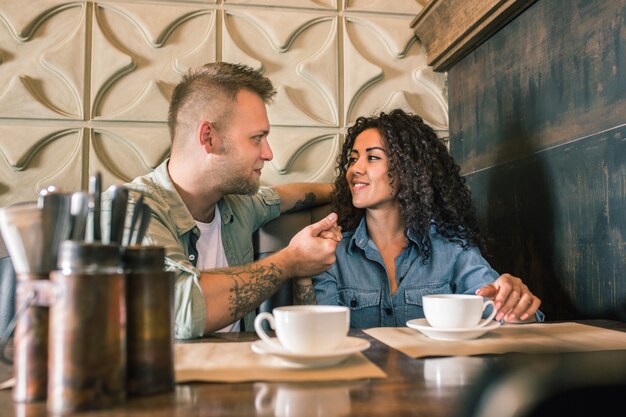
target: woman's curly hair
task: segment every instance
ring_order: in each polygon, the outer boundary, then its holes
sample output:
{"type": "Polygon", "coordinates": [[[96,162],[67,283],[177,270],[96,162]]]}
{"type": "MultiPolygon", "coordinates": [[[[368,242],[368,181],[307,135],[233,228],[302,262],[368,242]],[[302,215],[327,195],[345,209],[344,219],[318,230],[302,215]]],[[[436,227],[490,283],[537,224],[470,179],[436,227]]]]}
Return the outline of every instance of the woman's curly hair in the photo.
{"type": "Polygon", "coordinates": [[[401,208],[401,214],[407,228],[419,238],[419,250],[426,262],[430,256],[432,247],[429,236],[429,226],[433,221],[438,233],[449,240],[458,243],[464,248],[476,245],[482,252],[486,243],[480,233],[474,206],[465,180],[460,174],[460,169],[444,145],[437,137],[432,128],[425,124],[421,117],[398,109],[372,117],[359,117],[349,129],[338,162],[338,174],[332,196],[334,210],[339,214],[339,223],[345,231],[354,230],[359,224],[365,210],[354,207],[346,175],[351,150],[358,135],[366,129],[374,128],[378,130],[385,144],[389,162],[389,175],[392,189],[397,191],[397,195],[401,208]]]}

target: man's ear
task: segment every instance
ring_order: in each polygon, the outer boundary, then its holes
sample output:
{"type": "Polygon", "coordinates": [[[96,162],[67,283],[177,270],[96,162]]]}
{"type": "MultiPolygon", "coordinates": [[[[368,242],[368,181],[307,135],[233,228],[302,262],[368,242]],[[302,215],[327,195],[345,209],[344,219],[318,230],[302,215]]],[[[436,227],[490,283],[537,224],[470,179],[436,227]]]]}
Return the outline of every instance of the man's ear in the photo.
{"type": "Polygon", "coordinates": [[[213,153],[215,148],[215,130],[211,122],[207,121],[202,121],[199,126],[197,133],[197,139],[202,150],[207,154],[213,153]]]}

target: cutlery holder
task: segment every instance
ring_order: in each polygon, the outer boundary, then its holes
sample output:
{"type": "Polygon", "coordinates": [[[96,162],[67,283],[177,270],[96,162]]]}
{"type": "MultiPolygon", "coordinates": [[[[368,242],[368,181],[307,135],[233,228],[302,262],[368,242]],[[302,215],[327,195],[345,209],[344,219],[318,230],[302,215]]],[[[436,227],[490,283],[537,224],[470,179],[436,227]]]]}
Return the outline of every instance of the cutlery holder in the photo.
{"type": "Polygon", "coordinates": [[[174,272],[164,271],[164,248],[160,246],[137,246],[123,247],[122,252],[122,262],[126,278],[127,347],[127,391],[129,395],[145,395],[174,390],[173,323],[174,272]]]}
{"type": "Polygon", "coordinates": [[[125,278],[120,268],[119,246],[72,241],[64,241],[59,254],[59,271],[53,271],[50,276],[57,294],[50,307],[49,377],[48,386],[48,410],[58,415],[115,406],[123,402],[126,396],[125,382],[126,370],[126,347],[125,278]]]}
{"type": "Polygon", "coordinates": [[[47,394],[48,368],[48,347],[49,307],[37,302],[38,290],[33,286],[34,282],[48,281],[48,274],[18,273],[16,277],[16,305],[22,313],[15,324],[13,365],[15,381],[15,386],[13,392],[13,399],[17,402],[30,402],[44,400],[47,394]]]}

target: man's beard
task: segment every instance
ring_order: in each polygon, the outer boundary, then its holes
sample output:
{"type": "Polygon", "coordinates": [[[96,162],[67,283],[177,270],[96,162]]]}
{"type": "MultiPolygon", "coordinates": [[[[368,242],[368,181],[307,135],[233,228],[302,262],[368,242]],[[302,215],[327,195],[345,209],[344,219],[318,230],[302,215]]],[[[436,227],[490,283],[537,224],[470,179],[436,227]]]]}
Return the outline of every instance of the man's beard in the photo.
{"type": "Polygon", "coordinates": [[[255,194],[258,190],[260,185],[259,182],[254,180],[250,178],[244,179],[229,178],[225,183],[225,188],[228,194],[234,194],[251,195],[255,194]]]}
{"type": "Polygon", "coordinates": [[[222,150],[225,154],[235,158],[235,161],[232,161],[225,173],[227,177],[224,182],[225,194],[231,194],[254,195],[258,190],[260,185],[259,180],[253,179],[249,176],[242,178],[241,177],[237,178],[237,172],[234,173],[235,176],[228,175],[229,171],[232,172],[229,167],[237,166],[239,161],[237,159],[236,152],[233,146],[232,140],[229,135],[224,135],[223,149],[222,150]]]}

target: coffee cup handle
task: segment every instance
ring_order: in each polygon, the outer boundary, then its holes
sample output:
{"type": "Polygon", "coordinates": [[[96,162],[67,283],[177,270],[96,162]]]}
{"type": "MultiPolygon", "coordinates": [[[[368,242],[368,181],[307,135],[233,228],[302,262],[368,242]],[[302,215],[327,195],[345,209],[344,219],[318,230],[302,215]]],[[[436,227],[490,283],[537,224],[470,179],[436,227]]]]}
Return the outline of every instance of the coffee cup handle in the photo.
{"type": "Polygon", "coordinates": [[[477,326],[478,328],[483,327],[491,323],[493,319],[497,313],[497,311],[495,308],[493,301],[489,300],[485,300],[483,304],[483,312],[490,304],[492,307],[492,311],[490,315],[485,319],[480,321],[478,325],[477,326]]]}
{"type": "Polygon", "coordinates": [[[267,384],[263,384],[260,390],[256,393],[255,398],[255,407],[256,413],[262,415],[266,415],[271,414],[274,409],[275,398],[276,398],[275,392],[268,387],[267,384]]]}
{"type": "Polygon", "coordinates": [[[262,324],[264,320],[267,320],[271,328],[275,330],[275,324],[274,317],[271,313],[267,312],[260,312],[255,319],[254,323],[254,327],[257,334],[264,342],[270,346],[275,349],[282,350],[284,349],[282,345],[278,343],[274,340],[267,334],[263,328],[262,324]]]}

